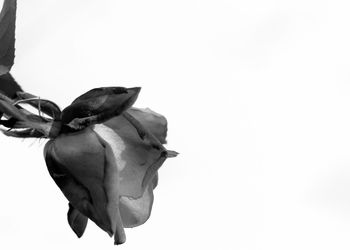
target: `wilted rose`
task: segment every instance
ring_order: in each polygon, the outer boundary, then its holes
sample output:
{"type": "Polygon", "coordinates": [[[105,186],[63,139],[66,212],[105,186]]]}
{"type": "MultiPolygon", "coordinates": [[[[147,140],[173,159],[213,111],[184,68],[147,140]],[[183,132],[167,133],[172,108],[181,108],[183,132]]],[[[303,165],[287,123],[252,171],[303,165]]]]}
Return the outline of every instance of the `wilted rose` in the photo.
{"type": "Polygon", "coordinates": [[[3,132],[9,136],[26,137],[47,137],[52,139],[45,145],[44,154],[49,173],[69,201],[68,222],[78,237],[82,237],[89,218],[93,221],[102,229],[115,238],[115,244],[122,244],[126,241],[124,227],[134,227],[142,224],[150,217],[153,201],[153,190],[157,184],[158,178],[157,171],[167,158],[177,156],[176,152],[166,150],[162,144],[166,143],[167,121],[163,116],[148,109],[142,109],[130,108],[136,99],[140,89],[134,88],[109,87],[94,89],[77,98],[73,103],[61,112],[52,102],[36,98],[25,93],[18,93],[19,97],[27,99],[12,104],[0,99],[0,111],[7,115],[8,119],[0,121],[3,125],[15,129],[3,132]],[[23,101],[36,107],[40,104],[41,111],[51,115],[53,119],[46,118],[32,114],[19,106],[23,101]]]}
{"type": "Polygon", "coordinates": [[[80,96],[70,105],[61,112],[60,108],[52,101],[43,99],[22,91],[20,87],[9,72],[14,64],[15,42],[16,0],[4,0],[0,16],[0,124],[10,130],[2,130],[5,135],[23,138],[34,137],[51,139],[45,146],[44,154],[49,173],[69,201],[68,222],[78,237],[82,237],[89,218],[111,236],[115,235],[115,244],[120,244],[126,241],[124,227],[134,227],[142,224],[150,217],[153,201],[153,190],[157,184],[158,178],[157,171],[167,157],[174,157],[178,153],[164,149],[167,130],[167,122],[164,117],[148,109],[141,109],[131,108],[138,96],[140,88],[107,87],[93,89],[80,96]],[[39,116],[24,108],[22,104],[30,104],[39,111],[39,116]]]}

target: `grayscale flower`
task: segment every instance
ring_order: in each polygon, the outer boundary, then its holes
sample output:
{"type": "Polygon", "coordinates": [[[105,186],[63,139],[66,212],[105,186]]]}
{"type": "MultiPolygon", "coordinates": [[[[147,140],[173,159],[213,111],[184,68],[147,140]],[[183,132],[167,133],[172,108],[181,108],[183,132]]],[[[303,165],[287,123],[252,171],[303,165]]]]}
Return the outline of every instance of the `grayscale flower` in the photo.
{"type": "Polygon", "coordinates": [[[107,87],[94,89],[77,98],[73,103],[61,112],[55,104],[50,101],[36,98],[29,94],[19,91],[18,96],[25,99],[11,104],[0,98],[0,110],[8,118],[0,120],[0,124],[12,130],[2,132],[9,136],[20,137],[40,137],[51,138],[45,146],[44,155],[50,175],[69,201],[68,223],[79,238],[83,235],[88,219],[92,220],[102,229],[115,238],[115,244],[121,244],[126,241],[124,228],[137,226],[142,224],[150,217],[153,201],[153,190],[156,186],[158,181],[157,171],[168,157],[177,156],[176,152],[166,150],[163,145],[166,141],[167,123],[165,117],[149,109],[130,108],[137,98],[140,88],[107,87]],[[21,107],[24,102],[30,104],[53,117],[49,118],[33,114],[21,107]]]}
{"type": "Polygon", "coordinates": [[[124,228],[137,226],[143,224],[149,217],[152,209],[153,199],[153,190],[156,186],[158,181],[158,170],[167,158],[177,156],[176,152],[166,150],[163,145],[166,141],[167,123],[165,117],[148,109],[131,108],[138,96],[141,88],[105,87],[93,89],[80,96],[62,111],[54,102],[37,97],[22,90],[9,72],[14,62],[15,38],[16,0],[5,0],[0,15],[0,124],[10,130],[1,129],[3,133],[8,136],[23,138],[50,138],[44,149],[44,156],[50,175],[69,201],[68,220],[69,224],[78,237],[82,237],[89,219],[96,223],[99,227],[115,239],[115,244],[122,244],[126,240],[124,228]],[[32,106],[38,110],[38,115],[27,110],[23,104],[32,106]]]}

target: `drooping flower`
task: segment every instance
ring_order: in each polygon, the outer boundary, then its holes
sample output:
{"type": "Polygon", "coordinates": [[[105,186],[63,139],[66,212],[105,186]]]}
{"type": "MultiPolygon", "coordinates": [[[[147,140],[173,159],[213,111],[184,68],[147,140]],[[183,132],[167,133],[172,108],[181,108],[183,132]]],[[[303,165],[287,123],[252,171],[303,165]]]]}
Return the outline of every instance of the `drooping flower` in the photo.
{"type": "Polygon", "coordinates": [[[167,121],[163,116],[148,109],[131,108],[138,96],[140,88],[109,87],[92,89],[79,97],[70,105],[62,111],[54,102],[24,92],[9,72],[14,64],[15,40],[16,0],[4,0],[3,7],[0,14],[0,125],[10,129],[1,131],[8,136],[26,138],[33,137],[50,139],[45,146],[44,155],[49,173],[69,202],[68,223],[78,237],[82,237],[89,219],[93,221],[102,229],[115,238],[115,244],[120,244],[126,241],[124,228],[137,226],[142,224],[150,217],[153,201],[153,190],[158,182],[158,169],[168,157],[177,156],[176,152],[166,150],[163,145],[166,141],[167,121]],[[26,109],[22,104],[28,104],[39,110],[39,116],[26,109]]]}
{"type": "Polygon", "coordinates": [[[94,89],[77,98],[73,103],[61,112],[56,105],[49,101],[36,98],[26,93],[18,93],[18,96],[26,99],[14,103],[10,103],[0,96],[0,111],[4,113],[7,118],[0,121],[5,127],[10,127],[11,131],[4,131],[5,135],[20,137],[46,137],[52,139],[45,145],[44,154],[49,173],[69,202],[68,220],[69,224],[78,237],[82,237],[89,218],[93,221],[102,229],[115,238],[115,244],[121,244],[125,242],[124,228],[137,226],[142,224],[150,217],[153,201],[153,190],[157,184],[158,178],[157,171],[167,158],[177,156],[176,152],[166,150],[162,144],[166,143],[167,123],[165,118],[149,109],[130,108],[136,99],[140,89],[134,88],[109,87],[94,89]],[[41,106],[41,111],[53,117],[49,118],[35,115],[20,106],[23,102],[37,107],[41,106]]]}

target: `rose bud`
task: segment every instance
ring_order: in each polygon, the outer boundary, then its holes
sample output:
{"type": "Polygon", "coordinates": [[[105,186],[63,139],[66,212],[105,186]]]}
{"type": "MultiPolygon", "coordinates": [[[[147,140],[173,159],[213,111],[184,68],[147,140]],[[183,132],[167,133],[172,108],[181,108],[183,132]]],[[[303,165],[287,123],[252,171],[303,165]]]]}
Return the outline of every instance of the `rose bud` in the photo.
{"type": "Polygon", "coordinates": [[[158,181],[157,171],[167,158],[177,156],[176,152],[166,150],[162,144],[166,143],[167,122],[164,117],[148,109],[141,109],[131,108],[141,88],[130,88],[110,87],[93,89],[79,97],[61,113],[57,105],[47,100],[38,99],[29,94],[18,94],[30,98],[12,103],[6,99],[0,100],[0,109],[9,119],[0,121],[2,125],[13,128],[11,131],[4,131],[6,135],[21,137],[45,137],[50,138],[44,149],[44,156],[50,175],[69,201],[69,210],[67,216],[69,224],[78,237],[82,237],[89,219],[115,239],[115,244],[122,244],[126,240],[124,228],[137,226],[142,224],[150,217],[153,201],[153,191],[158,181]],[[41,106],[47,115],[53,114],[52,119],[34,115],[22,107],[23,102],[36,107],[41,106]]]}

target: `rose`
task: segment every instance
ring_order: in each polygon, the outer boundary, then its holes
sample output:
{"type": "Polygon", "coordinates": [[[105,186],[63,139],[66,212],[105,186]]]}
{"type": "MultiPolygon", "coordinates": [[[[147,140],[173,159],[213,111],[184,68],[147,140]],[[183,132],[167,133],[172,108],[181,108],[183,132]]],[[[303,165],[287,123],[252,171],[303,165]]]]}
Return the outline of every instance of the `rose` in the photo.
{"type": "MultiPolygon", "coordinates": [[[[144,223],[149,217],[153,201],[153,189],[157,181],[156,173],[161,164],[166,158],[166,152],[154,147],[149,143],[142,140],[135,129],[124,116],[117,116],[102,124],[95,125],[78,132],[61,135],[47,143],[45,147],[45,157],[50,174],[70,202],[71,207],[68,219],[74,231],[80,236],[84,230],[87,220],[85,216],[79,215],[79,211],[91,219],[101,228],[111,235],[115,234],[115,240],[116,244],[125,242],[123,227],[132,227],[144,223]],[[78,211],[73,213],[74,208],[78,211]]],[[[127,112],[139,118],[140,123],[144,122],[148,125],[148,129],[158,135],[158,140],[165,141],[166,125],[165,119],[149,110],[140,110],[132,109],[127,112]]]]}
{"type": "Polygon", "coordinates": [[[153,201],[153,192],[158,180],[157,171],[167,157],[176,156],[176,152],[166,150],[163,146],[166,137],[167,123],[164,117],[148,109],[144,110],[131,108],[138,95],[140,88],[123,88],[119,87],[99,88],[91,90],[77,98],[73,103],[61,112],[58,106],[53,102],[25,93],[9,73],[14,62],[15,46],[15,40],[16,0],[5,0],[0,15],[0,125],[11,129],[3,132],[5,135],[24,138],[31,137],[50,138],[49,142],[45,145],[44,154],[48,169],[51,176],[69,201],[68,222],[79,238],[83,234],[89,218],[101,228],[111,235],[115,235],[115,244],[122,244],[125,240],[124,227],[133,227],[142,224],[149,218],[153,201]],[[29,104],[39,110],[39,115],[31,113],[22,106],[23,102],[29,104]]]}
{"type": "Polygon", "coordinates": [[[130,108],[135,101],[139,92],[140,88],[129,88],[112,87],[94,89],[79,97],[69,106],[61,112],[55,104],[47,100],[38,99],[31,95],[19,92],[18,96],[26,99],[13,103],[4,96],[0,102],[0,109],[8,119],[0,121],[3,125],[15,129],[11,131],[4,131],[8,136],[27,137],[47,137],[52,139],[45,145],[44,154],[49,173],[69,201],[68,222],[71,227],[78,237],[82,236],[89,218],[110,235],[115,237],[115,244],[122,244],[125,240],[124,227],[134,227],[142,224],[150,217],[153,201],[153,192],[158,180],[157,171],[167,157],[177,156],[176,152],[166,150],[162,144],[166,143],[167,122],[164,117],[148,109],[142,109],[130,108]],[[39,108],[41,112],[51,115],[52,119],[37,116],[18,106],[24,102],[39,108]],[[25,128],[17,131],[16,128],[25,128]]]}

